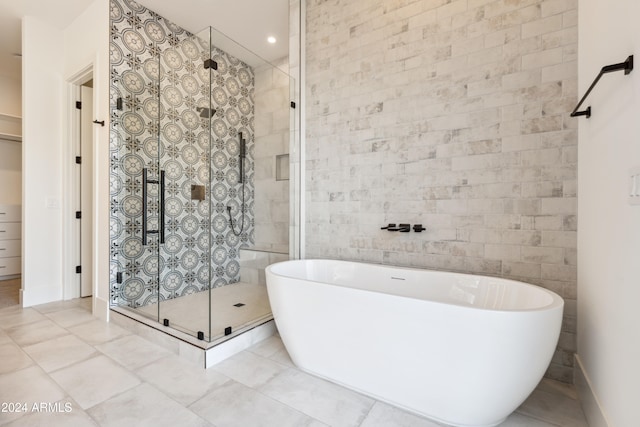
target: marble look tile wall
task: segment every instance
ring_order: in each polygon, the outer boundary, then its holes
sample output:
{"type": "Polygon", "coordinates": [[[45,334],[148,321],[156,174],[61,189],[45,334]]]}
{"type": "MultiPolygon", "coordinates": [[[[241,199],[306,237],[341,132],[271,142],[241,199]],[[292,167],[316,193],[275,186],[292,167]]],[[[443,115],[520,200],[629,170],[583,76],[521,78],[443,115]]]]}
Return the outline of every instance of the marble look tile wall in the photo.
{"type": "Polygon", "coordinates": [[[577,122],[568,116],[577,101],[577,0],[392,0],[374,3],[365,0],[308,1],[306,25],[306,257],[327,257],[500,276],[537,284],[559,293],[566,300],[565,316],[558,349],[547,375],[570,383],[575,349],[576,297],[576,183],[577,122]],[[423,223],[424,233],[395,233],[379,230],[385,223],[423,223]]]}
{"type": "Polygon", "coordinates": [[[296,103],[297,107],[291,116],[289,156],[290,173],[289,200],[289,254],[291,258],[300,258],[303,254],[302,227],[303,208],[302,193],[303,184],[301,179],[304,160],[304,155],[302,147],[302,134],[304,130],[304,125],[301,119],[304,109],[300,101],[302,94],[302,74],[304,69],[302,61],[304,53],[303,45],[304,33],[304,26],[306,19],[306,1],[300,0],[289,0],[289,51],[288,60],[292,86],[291,91],[291,99],[296,103]]]}
{"type": "Polygon", "coordinates": [[[255,149],[254,153],[255,169],[254,179],[255,193],[255,248],[286,253],[289,249],[289,180],[276,180],[276,156],[289,154],[290,136],[290,77],[282,69],[289,70],[288,58],[284,58],[272,64],[266,64],[254,69],[256,85],[254,94],[255,110],[255,149]]]}

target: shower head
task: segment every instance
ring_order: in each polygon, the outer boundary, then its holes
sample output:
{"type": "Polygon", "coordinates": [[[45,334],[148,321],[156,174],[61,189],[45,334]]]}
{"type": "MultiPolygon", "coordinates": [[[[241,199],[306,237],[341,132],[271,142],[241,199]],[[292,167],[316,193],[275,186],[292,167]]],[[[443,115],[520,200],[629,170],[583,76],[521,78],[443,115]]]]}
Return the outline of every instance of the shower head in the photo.
{"type": "Polygon", "coordinates": [[[206,107],[196,107],[196,112],[197,110],[200,114],[198,115],[202,118],[206,118],[210,119],[211,118],[215,115],[216,111],[217,110],[206,107]]]}

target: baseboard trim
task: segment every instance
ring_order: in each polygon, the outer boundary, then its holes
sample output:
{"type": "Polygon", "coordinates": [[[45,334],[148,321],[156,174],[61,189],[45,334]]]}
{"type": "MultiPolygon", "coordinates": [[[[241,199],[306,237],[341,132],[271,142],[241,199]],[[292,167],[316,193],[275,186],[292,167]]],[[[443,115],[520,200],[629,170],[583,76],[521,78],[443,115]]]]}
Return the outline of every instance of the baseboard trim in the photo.
{"type": "Polygon", "coordinates": [[[109,316],[110,312],[109,301],[99,298],[94,295],[93,300],[92,315],[104,321],[109,322],[109,316]]]}
{"type": "Polygon", "coordinates": [[[574,382],[584,414],[590,427],[609,427],[610,424],[607,421],[601,406],[596,395],[595,394],[588,376],[585,371],[582,363],[578,354],[575,354],[574,373],[574,382]]]}

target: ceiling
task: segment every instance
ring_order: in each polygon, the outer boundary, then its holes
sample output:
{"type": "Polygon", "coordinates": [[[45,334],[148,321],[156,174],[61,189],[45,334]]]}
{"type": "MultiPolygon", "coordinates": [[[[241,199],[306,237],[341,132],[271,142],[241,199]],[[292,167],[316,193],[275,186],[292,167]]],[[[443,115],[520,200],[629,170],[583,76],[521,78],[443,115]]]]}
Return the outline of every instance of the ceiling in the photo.
{"type": "Polygon", "coordinates": [[[21,78],[21,62],[20,57],[14,54],[21,54],[21,16],[36,16],[44,18],[52,25],[61,29],[69,25],[94,0],[0,0],[0,75],[17,79],[21,78]]]}
{"type": "MultiPolygon", "coordinates": [[[[289,0],[138,0],[138,3],[143,5],[185,29],[195,34],[210,26],[263,59],[270,62],[288,56],[289,28],[289,0]],[[267,42],[267,36],[273,36],[277,40],[274,45],[267,42]]],[[[213,44],[233,55],[240,57],[237,53],[215,42],[221,42],[222,38],[216,37],[213,44]]],[[[228,47],[234,43],[227,43],[228,47]]]]}
{"type": "MultiPolygon", "coordinates": [[[[288,46],[289,0],[141,0],[137,2],[193,33],[197,33],[210,25],[228,37],[265,60],[272,62],[288,55],[288,46]],[[270,35],[277,39],[276,44],[269,44],[266,39],[270,35]]],[[[57,28],[64,29],[95,0],[0,0],[0,75],[17,79],[21,79],[21,59],[15,54],[21,54],[21,18],[28,15],[40,17],[57,28]]]]}

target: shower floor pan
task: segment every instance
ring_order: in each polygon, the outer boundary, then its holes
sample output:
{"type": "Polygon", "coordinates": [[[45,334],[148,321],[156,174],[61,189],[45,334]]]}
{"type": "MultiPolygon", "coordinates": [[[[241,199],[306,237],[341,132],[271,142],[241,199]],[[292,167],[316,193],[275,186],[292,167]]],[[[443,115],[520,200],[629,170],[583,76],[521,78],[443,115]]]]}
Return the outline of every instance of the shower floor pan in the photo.
{"type": "Polygon", "coordinates": [[[136,309],[125,307],[111,307],[111,321],[181,356],[189,359],[207,368],[241,351],[274,334],[276,330],[265,286],[239,282],[234,284],[197,293],[161,302],[160,307],[160,322],[158,322],[158,305],[154,304],[136,309]],[[209,321],[209,304],[211,304],[211,341],[197,339],[196,332],[203,331],[206,336],[209,332],[207,325],[209,321]],[[169,327],[165,327],[161,322],[165,319],[169,320],[169,327]],[[231,326],[231,334],[225,335],[225,329],[231,326]]]}

